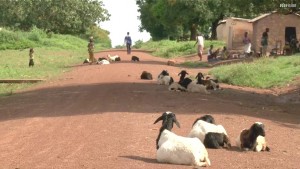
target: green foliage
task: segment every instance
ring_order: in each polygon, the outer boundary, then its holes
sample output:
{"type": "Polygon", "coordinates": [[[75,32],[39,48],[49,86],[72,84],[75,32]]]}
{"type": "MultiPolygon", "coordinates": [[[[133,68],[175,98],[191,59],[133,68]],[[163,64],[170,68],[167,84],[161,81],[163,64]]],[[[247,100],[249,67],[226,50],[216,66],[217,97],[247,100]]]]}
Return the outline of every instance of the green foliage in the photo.
{"type": "MultiPolygon", "coordinates": [[[[11,31],[3,28],[0,32],[0,50],[15,49],[24,49],[34,47],[34,48],[39,47],[51,47],[63,49],[78,49],[82,48],[86,49],[87,44],[87,40],[84,40],[74,36],[68,35],[63,35],[51,33],[51,36],[44,31],[35,27],[33,27],[29,32],[17,31],[11,31]]],[[[94,35],[97,37],[96,45],[95,45],[97,50],[108,48],[111,46],[109,37],[107,32],[99,28],[99,33],[94,35]]]]}
{"type": "Polygon", "coordinates": [[[87,29],[95,24],[109,19],[108,11],[104,9],[103,4],[101,0],[61,0],[63,1],[55,0],[1,0],[0,10],[4,15],[0,15],[0,27],[11,27],[15,29],[25,30],[29,30],[32,26],[36,25],[38,28],[51,31],[56,33],[69,34],[77,34],[86,32],[87,29]]]}
{"type": "Polygon", "coordinates": [[[190,34],[192,39],[194,40],[196,35],[196,30],[206,33],[212,33],[212,39],[216,38],[216,29],[220,20],[224,19],[229,16],[248,18],[252,18],[264,13],[270,12],[276,10],[283,13],[292,12],[299,12],[300,1],[292,0],[241,0],[166,0],[137,0],[137,4],[139,8],[141,24],[141,28],[139,29],[149,31],[154,40],[159,40],[172,37],[175,39],[186,34],[190,34]],[[296,4],[297,8],[283,8],[279,5],[283,3],[288,4],[296,4]]]}
{"type": "Polygon", "coordinates": [[[139,40],[135,42],[135,45],[133,45],[133,48],[140,49],[142,46],[144,42],[141,40],[139,40]]]}
{"type": "Polygon", "coordinates": [[[216,77],[222,82],[235,85],[241,86],[245,86],[259,88],[269,88],[277,86],[281,86],[287,83],[292,81],[295,77],[300,75],[300,55],[296,56],[284,57],[279,57],[275,59],[271,58],[264,58],[256,60],[251,63],[242,63],[236,64],[217,67],[212,69],[209,73],[213,74],[216,77]]]}
{"type": "MultiPolygon", "coordinates": [[[[167,58],[172,58],[181,56],[186,55],[195,54],[197,51],[195,44],[195,41],[181,41],[181,42],[166,40],[163,40],[159,41],[147,41],[149,42],[142,43],[141,48],[142,49],[154,51],[153,53],[155,56],[167,58]]],[[[225,44],[224,42],[220,41],[205,41],[206,51],[208,50],[208,45],[209,47],[212,43],[215,47],[216,48],[220,48],[224,46],[225,44]]]]}
{"type": "Polygon", "coordinates": [[[90,27],[89,28],[85,34],[81,35],[81,37],[85,39],[89,39],[92,35],[93,36],[95,43],[101,44],[99,45],[103,48],[101,49],[106,48],[111,48],[111,41],[109,37],[109,32],[96,26],[97,25],[94,25],[90,27]]]}

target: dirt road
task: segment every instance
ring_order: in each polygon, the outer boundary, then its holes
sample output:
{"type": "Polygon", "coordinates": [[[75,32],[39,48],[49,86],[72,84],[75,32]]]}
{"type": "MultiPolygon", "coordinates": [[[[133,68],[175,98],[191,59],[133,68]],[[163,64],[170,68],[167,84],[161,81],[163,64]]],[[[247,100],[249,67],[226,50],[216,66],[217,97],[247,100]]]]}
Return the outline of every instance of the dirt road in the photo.
{"type": "MultiPolygon", "coordinates": [[[[32,88],[7,97],[0,98],[0,168],[6,169],[61,168],[66,169],[97,168],[126,168],[130,169],[143,168],[147,169],[160,168],[164,169],[185,168],[193,168],[189,166],[156,163],[156,156],[155,142],[160,124],[153,124],[156,118],[166,111],[171,111],[177,114],[178,121],[182,124],[180,129],[175,127],[173,131],[179,135],[187,135],[195,119],[205,114],[212,114],[215,118],[217,123],[224,126],[234,146],[236,137],[242,129],[250,127],[254,122],[259,121],[264,123],[266,127],[266,137],[272,152],[241,152],[235,146],[231,150],[223,149],[208,149],[212,169],[247,168],[254,168],[295,169],[300,167],[299,161],[300,153],[300,100],[299,90],[281,96],[277,96],[266,90],[259,90],[236,87],[220,84],[225,90],[213,91],[209,94],[171,92],[167,90],[167,86],[156,85],[156,77],[163,69],[167,69],[177,82],[179,78],[177,74],[182,68],[174,66],[167,66],[165,59],[154,57],[149,54],[135,51],[131,54],[141,57],[141,62],[130,62],[131,55],[127,55],[124,51],[98,53],[96,57],[102,57],[109,53],[112,55],[117,54],[122,58],[122,62],[117,62],[110,65],[75,65],[71,71],[58,78],[42,83],[32,88]],[[151,72],[155,79],[151,81],[140,80],[140,75],[143,70],[151,72]]],[[[186,69],[192,76],[200,71],[207,73],[209,69],[186,69]]]]}

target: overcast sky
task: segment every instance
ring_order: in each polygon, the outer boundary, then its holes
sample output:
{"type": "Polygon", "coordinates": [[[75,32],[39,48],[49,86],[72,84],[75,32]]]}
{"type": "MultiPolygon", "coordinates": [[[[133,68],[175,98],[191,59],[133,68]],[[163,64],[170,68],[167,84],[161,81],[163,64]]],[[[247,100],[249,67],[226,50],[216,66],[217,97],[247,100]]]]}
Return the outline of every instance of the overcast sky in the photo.
{"type": "Polygon", "coordinates": [[[149,33],[147,32],[139,32],[140,19],[136,18],[140,15],[138,11],[137,10],[138,8],[136,4],[136,0],[102,0],[105,6],[103,7],[108,10],[111,15],[110,20],[105,22],[100,23],[100,27],[110,32],[109,36],[112,42],[112,47],[115,47],[117,45],[123,45],[124,43],[124,39],[126,35],[127,32],[131,32],[130,33],[133,43],[138,40],[147,41],[151,38],[149,33]]]}

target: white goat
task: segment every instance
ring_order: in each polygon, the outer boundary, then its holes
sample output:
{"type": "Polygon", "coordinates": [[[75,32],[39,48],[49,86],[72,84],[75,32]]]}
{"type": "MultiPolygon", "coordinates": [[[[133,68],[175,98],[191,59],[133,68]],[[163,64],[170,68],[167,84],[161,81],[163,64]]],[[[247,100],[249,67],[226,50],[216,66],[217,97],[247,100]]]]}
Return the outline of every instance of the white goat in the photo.
{"type": "Polygon", "coordinates": [[[157,161],[159,162],[163,162],[175,164],[183,164],[187,165],[204,166],[211,166],[210,161],[208,157],[208,153],[202,142],[197,138],[190,138],[179,136],[167,130],[164,130],[161,134],[158,144],[159,148],[157,151],[157,161]]]}
{"type": "Polygon", "coordinates": [[[187,87],[187,91],[190,92],[197,92],[202,93],[209,94],[211,93],[207,91],[206,86],[199,84],[196,83],[198,82],[192,81],[187,87]]]}
{"type": "Polygon", "coordinates": [[[169,112],[165,113],[155,121],[156,124],[159,120],[163,120],[163,124],[161,128],[160,127],[160,132],[157,139],[157,161],[160,162],[176,164],[180,164],[200,166],[209,166],[211,165],[210,161],[208,157],[208,153],[202,142],[197,138],[190,138],[179,136],[175,134],[170,131],[172,128],[174,123],[179,127],[180,127],[179,123],[176,119],[175,113],[169,112]]]}
{"type": "Polygon", "coordinates": [[[110,62],[109,61],[104,59],[105,60],[98,61],[97,64],[104,65],[110,64],[110,62]]]}
{"type": "Polygon", "coordinates": [[[231,144],[229,138],[225,129],[222,125],[218,125],[207,122],[202,120],[197,120],[199,121],[194,122],[192,129],[189,134],[188,137],[196,137],[200,139],[204,144],[206,147],[211,148],[218,148],[223,147],[226,145],[229,149],[231,146],[231,144]]]}
{"type": "Polygon", "coordinates": [[[112,61],[117,61],[118,59],[116,58],[120,58],[118,55],[112,56],[109,54],[107,55],[109,60],[112,61]]]}
{"type": "Polygon", "coordinates": [[[164,70],[159,74],[157,82],[159,83],[157,84],[164,85],[169,85],[173,83],[174,81],[172,77],[171,77],[167,71],[168,70],[164,70]]]}
{"type": "Polygon", "coordinates": [[[204,85],[198,84],[194,81],[193,82],[190,78],[186,78],[181,81],[182,82],[177,83],[173,83],[169,86],[169,90],[176,90],[174,91],[178,90],[182,91],[195,92],[207,94],[211,94],[206,90],[206,87],[204,85]]]}
{"type": "Polygon", "coordinates": [[[169,90],[172,91],[170,90],[179,91],[187,91],[187,89],[182,86],[178,83],[177,82],[173,82],[170,86],[169,84],[168,90],[169,90]]]}

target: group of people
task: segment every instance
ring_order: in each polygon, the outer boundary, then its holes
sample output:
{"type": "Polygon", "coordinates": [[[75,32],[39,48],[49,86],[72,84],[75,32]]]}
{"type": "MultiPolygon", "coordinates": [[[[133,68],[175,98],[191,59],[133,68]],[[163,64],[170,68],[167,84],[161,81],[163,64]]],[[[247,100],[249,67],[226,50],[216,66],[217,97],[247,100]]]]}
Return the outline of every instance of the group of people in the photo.
{"type": "MultiPolygon", "coordinates": [[[[204,48],[204,38],[201,33],[198,33],[196,38],[196,42],[194,45],[194,47],[197,43],[197,54],[199,57],[200,61],[202,61],[203,52],[204,48]]],[[[268,36],[269,28],[266,28],[265,32],[263,32],[261,39],[261,45],[262,49],[261,54],[263,56],[267,56],[268,40],[268,36]]],[[[246,56],[250,56],[251,54],[251,41],[248,35],[248,32],[246,32],[245,31],[244,36],[242,41],[244,45],[244,53],[246,56]]],[[[207,60],[210,61],[215,61],[219,59],[217,57],[220,52],[220,49],[218,49],[214,51],[213,49],[213,45],[210,45],[210,47],[208,51],[207,60]]],[[[228,52],[226,47],[224,46],[222,51],[221,52],[221,57],[219,58],[226,59],[228,56],[228,52]]]]}
{"type": "MultiPolygon", "coordinates": [[[[202,61],[203,52],[204,48],[204,38],[201,33],[198,32],[197,35],[196,39],[196,43],[194,45],[195,47],[197,43],[197,53],[199,57],[200,61],[202,61]]],[[[218,59],[217,57],[220,52],[220,49],[218,49],[214,51],[213,48],[215,46],[211,45],[210,46],[210,47],[208,51],[207,58],[207,59],[209,62],[212,61],[217,61],[218,59]]],[[[226,47],[224,46],[223,50],[222,51],[222,55],[224,55],[228,54],[226,47]]],[[[225,56],[224,57],[225,59],[225,56]]]]}

